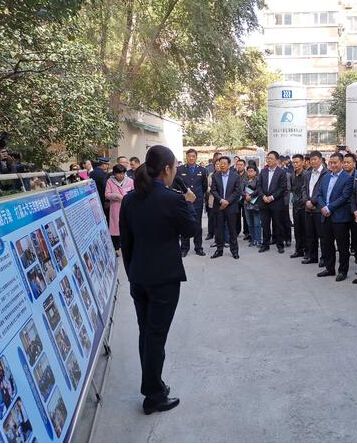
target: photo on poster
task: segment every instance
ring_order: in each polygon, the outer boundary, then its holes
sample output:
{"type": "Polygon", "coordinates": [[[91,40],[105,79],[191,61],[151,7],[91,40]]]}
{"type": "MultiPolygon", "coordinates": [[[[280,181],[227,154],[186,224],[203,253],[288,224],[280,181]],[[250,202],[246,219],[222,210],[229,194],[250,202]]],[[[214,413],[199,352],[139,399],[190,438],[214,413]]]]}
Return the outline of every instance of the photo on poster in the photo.
{"type": "Polygon", "coordinates": [[[57,306],[54,299],[53,294],[50,294],[47,298],[43,304],[47,319],[51,327],[52,331],[55,330],[61,319],[61,317],[57,306]]]}
{"type": "Polygon", "coordinates": [[[56,387],[54,392],[49,402],[48,407],[48,412],[57,437],[59,438],[62,432],[65,423],[67,418],[67,409],[64,402],[58,387],[56,387]]]}
{"type": "Polygon", "coordinates": [[[92,302],[90,295],[86,286],[83,286],[80,291],[81,293],[82,298],[87,310],[89,310],[90,306],[91,306],[92,302]]]}
{"type": "Polygon", "coordinates": [[[17,398],[17,399],[9,413],[3,424],[3,430],[7,439],[11,443],[20,443],[29,441],[33,428],[26,411],[21,398],[17,398]]]}
{"type": "Polygon", "coordinates": [[[65,361],[71,349],[71,343],[66,332],[65,331],[62,324],[61,323],[54,335],[55,336],[55,340],[61,355],[61,356],[64,362],[65,361]]]}
{"type": "Polygon", "coordinates": [[[89,354],[91,349],[91,341],[90,341],[85,325],[84,327],[84,324],[79,333],[79,336],[81,344],[85,352],[86,357],[88,357],[89,354]]]}
{"type": "Polygon", "coordinates": [[[90,199],[89,203],[94,217],[95,222],[98,226],[99,223],[101,223],[103,215],[102,216],[102,211],[99,205],[100,205],[97,199],[95,198],[91,199],[90,199]]]}
{"type": "Polygon", "coordinates": [[[2,419],[8,410],[10,406],[12,401],[15,397],[17,393],[17,388],[13,376],[6,359],[3,355],[0,359],[0,397],[1,395],[0,402],[0,419],[2,419]]]}
{"type": "Polygon", "coordinates": [[[54,386],[55,382],[55,378],[51,368],[46,354],[44,352],[38,362],[34,368],[34,377],[40,392],[45,402],[46,402],[54,386]]]}
{"type": "Polygon", "coordinates": [[[104,301],[102,289],[99,289],[97,296],[97,300],[99,308],[102,313],[104,311],[105,301],[104,301]]]}
{"type": "Polygon", "coordinates": [[[90,274],[92,273],[94,268],[93,265],[93,264],[88,252],[85,252],[83,256],[85,264],[87,269],[90,274]]]}
{"type": "Polygon", "coordinates": [[[66,368],[70,378],[74,390],[76,390],[81,377],[81,370],[78,362],[73,352],[74,351],[72,351],[68,359],[66,364],[66,368]]]}
{"type": "Polygon", "coordinates": [[[43,273],[47,284],[51,283],[56,277],[56,273],[49,251],[48,247],[41,229],[38,229],[33,232],[30,235],[35,250],[43,273]]]}
{"type": "Polygon", "coordinates": [[[92,243],[89,247],[89,249],[91,256],[93,264],[96,265],[97,261],[97,256],[95,251],[94,246],[92,243]]]}
{"type": "Polygon", "coordinates": [[[34,248],[30,239],[29,236],[26,236],[21,239],[17,241],[16,242],[16,249],[19,257],[24,268],[25,269],[26,269],[36,261],[36,256],[34,248]]]}
{"type": "Polygon", "coordinates": [[[25,352],[31,366],[35,364],[41,353],[43,349],[43,346],[39,335],[36,327],[32,318],[26,325],[20,333],[20,338],[25,352]]]}
{"type": "Polygon", "coordinates": [[[60,282],[60,286],[64,295],[64,298],[67,305],[70,305],[71,301],[72,302],[74,295],[74,293],[69,280],[67,276],[65,276],[60,282]]]}
{"type": "Polygon", "coordinates": [[[59,241],[59,237],[55,228],[54,222],[50,222],[44,226],[46,232],[50,243],[53,248],[59,241]]]}
{"type": "Polygon", "coordinates": [[[78,306],[77,303],[73,303],[71,307],[70,308],[70,314],[74,324],[77,330],[79,330],[83,323],[83,320],[78,306]]]}
{"type": "Polygon", "coordinates": [[[73,268],[73,272],[79,288],[80,287],[83,285],[84,281],[83,275],[78,265],[76,264],[74,264],[73,268]]]}
{"type": "Polygon", "coordinates": [[[46,288],[47,286],[43,275],[39,265],[37,264],[27,272],[27,279],[33,295],[35,299],[38,299],[43,292],[46,288]]]}
{"type": "Polygon", "coordinates": [[[59,245],[53,250],[55,257],[55,258],[59,268],[61,271],[67,266],[68,262],[63,249],[61,245],[59,245]]]}
{"type": "Polygon", "coordinates": [[[56,224],[64,249],[66,253],[69,258],[72,258],[75,252],[73,243],[69,235],[68,229],[67,228],[62,218],[61,217],[56,219],[56,224]]]}
{"type": "Polygon", "coordinates": [[[96,330],[98,325],[98,317],[96,309],[92,306],[90,309],[89,314],[94,330],[96,330]]]}

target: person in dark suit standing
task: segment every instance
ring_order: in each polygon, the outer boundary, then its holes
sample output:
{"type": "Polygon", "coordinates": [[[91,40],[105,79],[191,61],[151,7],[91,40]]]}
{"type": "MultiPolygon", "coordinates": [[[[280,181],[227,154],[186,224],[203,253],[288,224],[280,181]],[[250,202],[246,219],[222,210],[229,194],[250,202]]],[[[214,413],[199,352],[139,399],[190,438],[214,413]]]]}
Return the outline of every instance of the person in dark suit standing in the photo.
{"type": "Polygon", "coordinates": [[[109,167],[110,159],[106,157],[99,157],[97,160],[97,165],[89,175],[89,177],[95,181],[98,192],[103,209],[108,219],[109,215],[109,204],[106,208],[105,201],[105,194],[106,184],[109,177],[108,171],[109,167]]]}
{"type": "Polygon", "coordinates": [[[304,157],[300,154],[295,154],[292,158],[292,162],[294,170],[292,174],[289,174],[288,179],[290,182],[290,187],[292,195],[294,228],[295,242],[295,252],[289,257],[292,258],[304,257],[306,253],[305,219],[305,206],[303,198],[303,188],[305,176],[304,165],[304,157]]]}
{"type": "Polygon", "coordinates": [[[263,242],[259,252],[261,253],[270,249],[271,229],[271,223],[273,224],[275,232],[277,248],[279,253],[284,253],[284,245],[282,221],[284,206],[284,198],[287,188],[287,177],[285,172],[278,166],[279,154],[275,151],[270,151],[266,157],[267,167],[262,170],[258,178],[258,188],[261,199],[261,218],[263,233],[263,242]]]}
{"type": "MultiPolygon", "coordinates": [[[[305,220],[306,242],[307,247],[306,256],[302,261],[302,264],[313,264],[319,262],[318,257],[319,257],[318,250],[320,239],[320,246],[322,243],[322,226],[320,208],[319,210],[317,198],[321,182],[325,175],[328,174],[328,170],[323,166],[322,159],[322,155],[320,151],[312,151],[309,160],[311,168],[307,170],[306,169],[302,193],[305,207],[305,220]]],[[[319,265],[324,266],[322,257],[319,265]]]]}
{"type": "Polygon", "coordinates": [[[353,189],[354,178],[350,176],[347,172],[343,171],[343,157],[341,153],[333,153],[330,158],[329,165],[331,172],[322,179],[318,195],[318,204],[321,209],[323,237],[322,240],[322,251],[326,269],[317,274],[318,277],[333,276],[335,275],[336,252],[335,247],[335,240],[339,253],[339,265],[338,274],[336,278],[337,283],[346,279],[349,267],[349,228],[352,217],[351,212],[351,200],[353,189]]]}
{"type": "Polygon", "coordinates": [[[124,197],[121,210],[120,225],[123,261],[130,283],[130,291],[134,301],[139,327],[139,349],[142,371],[141,393],[145,396],[143,407],[145,414],[172,409],[179,404],[179,398],[168,398],[170,389],[162,380],[162,372],[165,356],[165,345],[170,326],[179,300],[180,283],[187,280],[182,261],[179,240],[180,235],[186,238],[192,237],[197,232],[197,223],[183,195],[168,188],[172,184],[176,174],[176,160],[171,150],[163,146],[153,146],[147,151],[145,163],[136,170],[135,190],[124,197]]]}
{"type": "Polygon", "coordinates": [[[229,230],[229,242],[232,255],[234,259],[239,259],[238,249],[237,232],[236,228],[238,211],[238,201],[241,196],[241,187],[239,175],[234,171],[230,169],[230,158],[223,155],[220,159],[220,172],[216,172],[212,177],[211,193],[214,198],[213,207],[213,211],[215,215],[216,223],[216,233],[215,237],[217,248],[215,252],[211,257],[213,259],[223,255],[224,245],[224,232],[226,222],[229,230]]]}
{"type": "MultiPolygon", "coordinates": [[[[181,177],[185,184],[196,196],[196,200],[193,206],[196,214],[196,218],[198,225],[197,231],[194,237],[194,246],[196,254],[200,256],[205,256],[202,246],[202,218],[205,194],[208,188],[207,173],[206,168],[197,165],[197,151],[193,149],[189,149],[186,154],[187,163],[177,168],[177,175],[181,177]]],[[[190,247],[190,239],[183,236],[181,239],[181,249],[182,257],[186,257],[190,247]]]]}

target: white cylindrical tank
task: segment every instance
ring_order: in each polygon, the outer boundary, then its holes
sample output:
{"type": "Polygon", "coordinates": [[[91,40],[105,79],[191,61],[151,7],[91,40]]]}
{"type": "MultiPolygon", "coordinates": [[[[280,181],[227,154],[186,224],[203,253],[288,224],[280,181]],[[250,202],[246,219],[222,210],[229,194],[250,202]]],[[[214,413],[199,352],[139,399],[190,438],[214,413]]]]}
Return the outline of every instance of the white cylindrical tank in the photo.
{"type": "Polygon", "coordinates": [[[268,150],[274,150],[283,155],[304,154],[307,150],[307,91],[305,86],[295,82],[276,82],[268,87],[268,150]]]}
{"type": "Polygon", "coordinates": [[[352,152],[357,153],[357,82],[353,83],[346,88],[346,145],[350,148],[352,152]]]}

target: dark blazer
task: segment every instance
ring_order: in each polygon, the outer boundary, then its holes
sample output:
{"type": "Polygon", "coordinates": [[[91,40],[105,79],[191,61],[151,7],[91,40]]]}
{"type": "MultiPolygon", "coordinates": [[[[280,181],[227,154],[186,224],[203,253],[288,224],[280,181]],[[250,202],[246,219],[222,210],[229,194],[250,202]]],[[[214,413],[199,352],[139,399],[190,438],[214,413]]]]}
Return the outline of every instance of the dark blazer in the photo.
{"type": "MultiPolygon", "coordinates": [[[[335,223],[347,223],[352,220],[351,209],[351,200],[353,189],[354,178],[344,171],[342,171],[339,176],[332,190],[328,207],[331,213],[331,220],[335,223]]],[[[327,193],[330,180],[332,175],[328,173],[322,179],[317,198],[319,207],[322,208],[326,206],[327,198],[327,193]]],[[[325,220],[324,216],[322,216],[322,220],[325,220]]]]}
{"type": "Polygon", "coordinates": [[[105,199],[105,191],[106,185],[109,175],[105,172],[99,167],[97,167],[89,174],[90,178],[94,180],[96,184],[98,192],[103,207],[104,209],[105,199]]]}
{"type": "Polygon", "coordinates": [[[351,211],[353,214],[356,210],[357,212],[357,172],[355,171],[354,175],[351,177],[354,177],[354,181],[353,192],[351,200],[351,211]]]}
{"type": "Polygon", "coordinates": [[[262,198],[264,195],[269,196],[273,196],[274,199],[271,203],[267,204],[261,198],[260,202],[261,208],[274,208],[283,207],[284,203],[284,198],[287,192],[287,175],[285,171],[279,167],[276,167],[274,174],[271,181],[270,187],[268,187],[269,173],[269,168],[264,168],[259,175],[257,185],[259,192],[259,196],[262,198]]]}
{"type": "Polygon", "coordinates": [[[135,191],[127,194],[122,201],[120,216],[120,227],[121,243],[124,265],[130,282],[145,286],[149,286],[186,281],[186,276],[182,260],[179,239],[180,235],[184,237],[192,237],[196,232],[198,227],[194,217],[190,211],[183,195],[167,188],[163,184],[155,182],[153,191],[144,199],[135,191]]]}
{"type": "Polygon", "coordinates": [[[305,205],[307,201],[311,201],[312,203],[316,208],[312,210],[305,208],[305,211],[308,212],[316,213],[320,213],[320,209],[318,206],[317,196],[318,196],[320,185],[322,180],[327,173],[328,175],[328,170],[324,167],[321,172],[318,180],[314,187],[312,195],[310,195],[310,189],[309,185],[311,177],[312,172],[312,168],[305,172],[305,177],[302,192],[302,196],[304,204],[305,205]]]}
{"type": "Polygon", "coordinates": [[[195,171],[192,175],[190,172],[189,166],[186,164],[177,168],[177,176],[181,177],[187,187],[191,189],[196,196],[196,201],[194,205],[198,206],[203,204],[204,197],[208,187],[207,169],[198,165],[195,166],[195,171]]]}
{"type": "Polygon", "coordinates": [[[223,182],[221,173],[217,172],[213,174],[212,178],[211,193],[214,196],[213,209],[214,212],[220,212],[220,203],[221,199],[228,200],[230,204],[225,210],[226,212],[231,213],[238,213],[238,202],[241,197],[242,190],[241,189],[241,181],[240,176],[235,172],[229,169],[229,176],[228,178],[225,198],[224,193],[223,182]]]}

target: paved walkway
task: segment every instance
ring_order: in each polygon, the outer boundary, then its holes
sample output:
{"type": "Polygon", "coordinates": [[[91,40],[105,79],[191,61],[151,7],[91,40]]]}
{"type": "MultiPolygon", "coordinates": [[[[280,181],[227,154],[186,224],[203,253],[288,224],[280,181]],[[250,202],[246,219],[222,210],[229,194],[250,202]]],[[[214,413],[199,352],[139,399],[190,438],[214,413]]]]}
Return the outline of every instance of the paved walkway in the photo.
{"type": "Polygon", "coordinates": [[[138,334],[133,304],[128,293],[128,286],[123,273],[119,308],[112,342],[113,360],[94,438],[96,442],[266,442],[316,442],[357,441],[357,286],[351,284],[356,269],[352,261],[348,280],[337,284],[333,278],[316,278],[317,265],[301,265],[300,259],[290,260],[291,248],[282,256],[273,247],[268,253],[260,254],[240,239],[240,261],[233,260],[226,249],[224,257],[214,260],[198,257],[191,252],[185,261],[189,281],[183,285],[180,302],[168,340],[164,379],[172,388],[172,394],[181,397],[181,405],[170,412],[144,416],[141,411],[140,371],[137,347],[138,334]]]}

